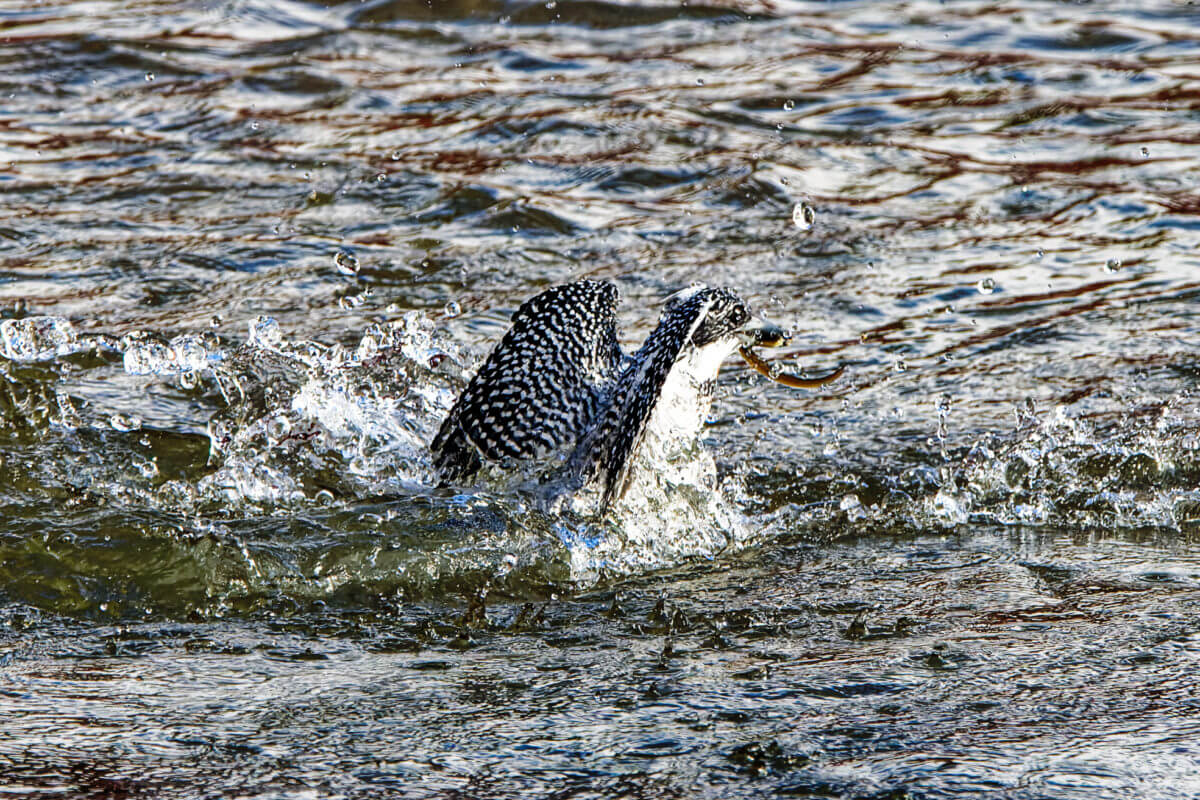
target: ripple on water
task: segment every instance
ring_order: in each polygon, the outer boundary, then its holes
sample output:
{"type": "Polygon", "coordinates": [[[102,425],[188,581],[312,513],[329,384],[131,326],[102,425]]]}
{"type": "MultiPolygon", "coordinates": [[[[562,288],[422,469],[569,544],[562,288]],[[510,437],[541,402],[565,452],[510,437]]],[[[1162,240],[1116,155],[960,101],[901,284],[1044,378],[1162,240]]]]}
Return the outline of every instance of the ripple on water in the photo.
{"type": "Polygon", "coordinates": [[[4,10],[0,115],[0,667],[7,676],[0,772],[29,792],[160,797],[288,792],[486,797],[540,794],[1071,797],[1195,797],[1196,497],[1197,175],[1194,9],[1189,3],[1015,4],[492,2],[250,3],[209,8],[174,2],[4,10]],[[818,393],[787,391],[732,363],[722,376],[706,445],[715,455],[652,469],[630,515],[602,531],[569,514],[542,514],[522,489],[496,481],[462,494],[429,492],[422,446],[478,354],[501,333],[510,310],[548,284],[586,276],[618,281],[631,345],[652,326],[663,296],[696,280],[731,286],[796,335],[779,360],[798,370],[847,366],[842,379],[818,393]]]}

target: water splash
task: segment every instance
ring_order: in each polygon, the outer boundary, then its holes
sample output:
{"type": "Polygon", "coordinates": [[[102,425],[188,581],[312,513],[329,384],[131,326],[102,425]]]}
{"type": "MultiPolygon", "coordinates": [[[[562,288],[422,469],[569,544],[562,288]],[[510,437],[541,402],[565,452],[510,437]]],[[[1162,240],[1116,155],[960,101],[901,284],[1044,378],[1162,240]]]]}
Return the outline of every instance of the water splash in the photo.
{"type": "Polygon", "coordinates": [[[109,345],[106,338],[79,334],[69,320],[51,315],[0,321],[0,355],[12,361],[19,362],[47,361],[109,345]]]}
{"type": "MultiPolygon", "coordinates": [[[[475,358],[445,339],[426,315],[410,311],[393,322],[368,326],[355,346],[330,345],[288,336],[273,317],[251,319],[243,343],[228,342],[209,332],[168,337],[145,330],[129,334],[112,345],[124,373],[140,378],[162,378],[220,402],[206,425],[207,463],[164,472],[157,461],[171,451],[143,452],[159,436],[137,415],[96,406],[81,414],[68,394],[58,392],[54,424],[71,429],[91,427],[107,436],[127,436],[113,461],[92,459],[76,475],[76,484],[120,504],[188,516],[180,536],[232,518],[294,518],[297,514],[346,513],[365,504],[383,503],[391,510],[370,516],[366,527],[378,540],[356,538],[350,547],[356,566],[322,567],[319,580],[310,570],[294,573],[278,558],[279,543],[229,543],[247,567],[239,588],[212,588],[226,598],[283,587],[293,596],[321,596],[349,582],[382,581],[413,591],[445,581],[522,586],[552,584],[582,586],[735,551],[755,539],[740,507],[746,500],[737,479],[718,480],[714,457],[703,447],[648,440],[639,455],[633,482],[607,518],[597,520],[595,491],[546,500],[556,493],[554,464],[519,471],[484,469],[476,489],[457,495],[438,490],[427,446],[474,366],[475,358]],[[394,546],[397,529],[431,524],[429,540],[406,538],[401,561],[367,553],[394,546]],[[461,531],[446,539],[447,526],[461,531]]],[[[54,358],[87,346],[65,319],[10,327],[9,350],[29,358],[54,358]]],[[[317,557],[302,546],[289,557],[301,561],[317,557]]]]}
{"type": "MultiPolygon", "coordinates": [[[[894,493],[867,510],[874,523],[900,518],[915,529],[980,524],[1098,528],[1156,528],[1180,531],[1196,530],[1200,515],[1200,409],[1189,395],[1181,394],[1162,404],[1150,419],[1118,417],[1092,420],[1071,415],[1067,407],[1057,406],[1044,416],[1025,403],[1016,409],[1016,426],[1012,433],[987,435],[959,452],[945,455],[946,464],[939,469],[913,468],[890,478],[894,493]]],[[[946,411],[939,405],[939,440],[944,448],[946,411]]]]}

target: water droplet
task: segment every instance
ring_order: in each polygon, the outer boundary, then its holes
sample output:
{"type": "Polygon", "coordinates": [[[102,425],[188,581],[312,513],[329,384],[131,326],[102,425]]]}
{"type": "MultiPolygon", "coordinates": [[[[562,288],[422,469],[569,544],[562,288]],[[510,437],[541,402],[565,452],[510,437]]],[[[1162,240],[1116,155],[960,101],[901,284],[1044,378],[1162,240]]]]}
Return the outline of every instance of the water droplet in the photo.
{"type": "Polygon", "coordinates": [[[200,382],[200,373],[195,370],[186,370],[179,375],[179,381],[182,388],[190,390],[196,388],[200,382]]]}
{"type": "Polygon", "coordinates": [[[506,575],[512,571],[518,564],[518,556],[512,553],[506,553],[501,560],[501,564],[497,572],[497,577],[501,577],[506,575]]]}
{"type": "Polygon", "coordinates": [[[1045,253],[1044,249],[1039,248],[1036,252],[1037,257],[1040,258],[1044,257],[1045,253]]]}
{"type": "Polygon", "coordinates": [[[895,372],[903,372],[907,371],[908,367],[905,361],[901,360],[897,360],[894,365],[895,372]]]}
{"type": "Polygon", "coordinates": [[[794,110],[795,106],[795,102],[790,99],[783,102],[782,107],[784,111],[790,111],[794,110]]]}
{"type": "Polygon", "coordinates": [[[462,312],[460,304],[456,301],[449,301],[444,308],[444,313],[447,318],[453,318],[459,316],[462,312]]]}
{"type": "Polygon", "coordinates": [[[1112,273],[1122,269],[1122,263],[1121,259],[1114,258],[1108,260],[1105,264],[1106,271],[1112,273]]]}
{"type": "Polygon", "coordinates": [[[797,228],[802,231],[810,231],[815,222],[815,212],[812,207],[802,201],[795,204],[792,211],[792,221],[797,228]]]}
{"type": "Polygon", "coordinates": [[[138,430],[142,427],[142,422],[140,418],[134,415],[128,415],[119,413],[111,416],[109,420],[109,424],[115,431],[126,432],[138,430]]]}
{"type": "Polygon", "coordinates": [[[338,303],[341,308],[346,309],[352,309],[360,307],[364,303],[365,299],[363,295],[359,294],[360,295],[348,295],[339,299],[338,303]]]}
{"type": "Polygon", "coordinates": [[[315,494],[314,500],[318,505],[325,506],[332,505],[335,499],[333,493],[328,490],[322,489],[315,494]]]}
{"type": "Polygon", "coordinates": [[[275,416],[267,423],[267,431],[270,438],[276,441],[280,441],[290,434],[291,428],[291,424],[287,417],[283,416],[275,416]]]}
{"type": "Polygon", "coordinates": [[[0,355],[14,361],[35,361],[48,360],[85,349],[70,321],[59,317],[30,317],[21,319],[6,320],[0,323],[0,355]]]}
{"type": "Polygon", "coordinates": [[[703,78],[697,78],[696,81],[696,85],[699,86],[704,86],[705,82],[703,78]]]}
{"type": "Polygon", "coordinates": [[[401,157],[401,152],[398,150],[391,152],[391,160],[398,161],[401,157]]]}
{"type": "Polygon", "coordinates": [[[260,128],[260,123],[257,121],[251,121],[249,126],[251,130],[258,131],[260,128]]]}
{"type": "Polygon", "coordinates": [[[276,320],[267,316],[259,316],[249,324],[249,331],[248,344],[271,349],[278,347],[283,338],[282,332],[276,320]]]}
{"type": "Polygon", "coordinates": [[[155,79],[155,74],[152,72],[147,72],[145,75],[145,82],[153,82],[155,79]]]}
{"type": "Polygon", "coordinates": [[[1143,157],[1149,157],[1150,153],[1148,148],[1146,147],[1142,147],[1141,149],[1141,153],[1143,157]]]}
{"type": "Polygon", "coordinates": [[[557,6],[557,0],[549,0],[545,4],[545,8],[549,10],[554,10],[557,6]]]}
{"type": "Polygon", "coordinates": [[[352,254],[343,250],[338,250],[334,256],[335,265],[340,273],[351,276],[357,275],[361,267],[356,257],[352,254]]]}
{"type": "Polygon", "coordinates": [[[986,278],[979,281],[977,285],[978,290],[981,294],[988,295],[992,294],[996,288],[996,282],[991,278],[986,278]]]}
{"type": "Polygon", "coordinates": [[[375,176],[375,181],[378,183],[384,183],[387,179],[387,175],[384,173],[380,173],[375,176]]]}

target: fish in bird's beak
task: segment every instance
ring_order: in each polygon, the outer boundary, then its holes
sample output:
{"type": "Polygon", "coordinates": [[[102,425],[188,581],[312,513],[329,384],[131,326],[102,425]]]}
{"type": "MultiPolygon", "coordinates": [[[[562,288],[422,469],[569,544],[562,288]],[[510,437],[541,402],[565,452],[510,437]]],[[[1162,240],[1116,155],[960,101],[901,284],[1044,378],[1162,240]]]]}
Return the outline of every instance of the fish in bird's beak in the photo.
{"type": "Polygon", "coordinates": [[[781,347],[790,340],[790,333],[779,326],[762,321],[758,321],[743,328],[739,336],[742,342],[739,352],[747,363],[757,371],[775,382],[794,388],[818,388],[834,381],[844,373],[844,367],[839,367],[831,372],[811,379],[781,372],[773,367],[753,351],[753,347],[781,347]]]}

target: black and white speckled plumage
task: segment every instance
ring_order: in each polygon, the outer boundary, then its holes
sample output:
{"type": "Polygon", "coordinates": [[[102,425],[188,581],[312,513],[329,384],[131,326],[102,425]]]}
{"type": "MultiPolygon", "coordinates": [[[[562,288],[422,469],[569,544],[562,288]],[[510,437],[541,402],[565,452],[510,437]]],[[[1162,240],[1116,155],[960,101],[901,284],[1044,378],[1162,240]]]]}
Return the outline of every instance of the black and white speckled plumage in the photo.
{"type": "Polygon", "coordinates": [[[453,482],[470,476],[482,466],[482,459],[495,462],[536,459],[575,443],[581,431],[590,428],[602,405],[604,392],[614,379],[622,356],[616,338],[615,312],[619,294],[615,286],[606,282],[585,281],[554,287],[525,302],[513,316],[512,325],[453,406],[431,445],[435,466],[444,481],[453,482]]]}
{"type": "MultiPolygon", "coordinates": [[[[718,346],[732,337],[751,319],[744,303],[729,290],[695,287],[670,297],[657,326],[639,350],[623,365],[616,335],[615,312],[619,292],[607,282],[583,281],[553,288],[524,303],[513,317],[513,325],[457,400],[431,445],[434,463],[444,483],[467,479],[487,461],[504,463],[543,458],[551,452],[572,450],[567,467],[575,484],[597,483],[602,494],[602,511],[624,492],[634,459],[673,368],[688,356],[716,345],[712,376],[727,351],[718,346]]],[[[711,385],[693,387],[697,393],[711,392],[711,385]]]]}

